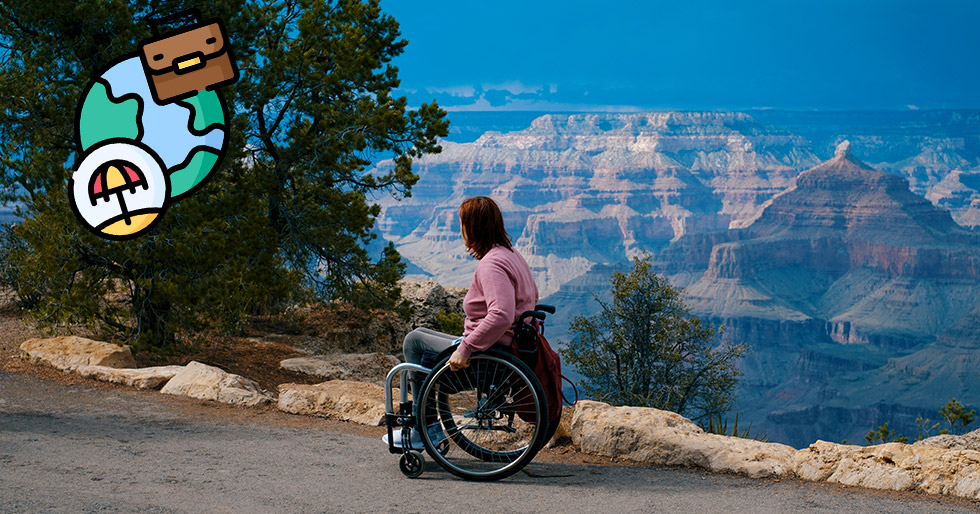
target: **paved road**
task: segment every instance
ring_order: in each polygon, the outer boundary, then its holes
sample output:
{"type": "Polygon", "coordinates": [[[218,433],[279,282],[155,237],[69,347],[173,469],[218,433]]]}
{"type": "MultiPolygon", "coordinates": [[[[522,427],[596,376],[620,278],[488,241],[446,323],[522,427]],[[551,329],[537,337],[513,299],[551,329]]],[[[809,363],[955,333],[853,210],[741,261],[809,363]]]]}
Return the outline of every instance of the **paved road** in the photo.
{"type": "Polygon", "coordinates": [[[522,473],[498,483],[466,483],[431,465],[420,480],[404,479],[397,470],[397,459],[386,452],[378,439],[379,430],[344,427],[340,424],[248,409],[202,406],[200,402],[151,393],[49,381],[0,371],[0,512],[237,512],[560,512],[761,512],[972,512],[970,503],[917,495],[897,495],[787,481],[755,480],[674,469],[617,467],[536,461],[526,468],[537,477],[522,473]]]}

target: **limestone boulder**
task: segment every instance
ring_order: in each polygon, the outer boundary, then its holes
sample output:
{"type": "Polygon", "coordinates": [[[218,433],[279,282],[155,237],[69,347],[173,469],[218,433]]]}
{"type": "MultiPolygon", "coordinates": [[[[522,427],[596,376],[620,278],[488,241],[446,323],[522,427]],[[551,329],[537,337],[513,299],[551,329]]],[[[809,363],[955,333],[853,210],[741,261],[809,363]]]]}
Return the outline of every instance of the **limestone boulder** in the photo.
{"type": "Polygon", "coordinates": [[[675,413],[651,408],[629,407],[613,407],[604,403],[584,400],[577,403],[571,427],[573,441],[584,452],[646,464],[675,465],[696,467],[719,472],[733,472],[755,477],[790,475],[794,470],[796,450],[785,445],[704,433],[702,429],[689,420],[675,413]]]}
{"type": "Polygon", "coordinates": [[[575,407],[563,406],[562,414],[558,426],[552,438],[546,445],[548,448],[573,444],[571,426],[575,411],[575,407]]]}
{"type": "Polygon", "coordinates": [[[911,490],[916,483],[916,469],[909,468],[917,459],[910,446],[900,443],[891,443],[867,447],[844,445],[822,441],[818,441],[797,455],[796,475],[807,480],[826,481],[846,485],[867,487],[876,489],[911,490]]]}
{"type": "Polygon", "coordinates": [[[980,452],[973,450],[939,448],[918,444],[889,443],[872,446],[850,446],[818,441],[797,455],[796,475],[807,480],[819,480],[841,484],[879,489],[918,491],[934,494],[950,494],[971,498],[980,498],[980,452]]]}
{"type": "Polygon", "coordinates": [[[456,313],[463,314],[462,303],[468,289],[453,287],[445,287],[435,281],[423,281],[403,280],[399,282],[403,298],[413,306],[413,315],[410,323],[412,327],[425,327],[438,330],[439,326],[436,320],[436,315],[443,313],[456,313]]]}
{"type": "Polygon", "coordinates": [[[162,366],[142,368],[115,368],[104,366],[82,366],[77,371],[80,375],[97,380],[124,385],[141,389],[159,389],[185,368],[181,366],[162,366]]]}
{"type": "Polygon", "coordinates": [[[304,373],[322,378],[327,381],[332,380],[348,380],[383,384],[386,375],[391,368],[401,362],[392,355],[378,352],[365,354],[339,354],[292,358],[284,360],[279,364],[282,369],[304,373]]]}
{"type": "MultiPolygon", "coordinates": [[[[314,385],[294,384],[283,384],[279,386],[278,409],[294,414],[309,415],[375,426],[384,425],[384,392],[382,387],[375,384],[343,380],[334,380],[314,385]]],[[[398,393],[396,389],[393,393],[397,399],[398,393]]]]}
{"type": "Polygon", "coordinates": [[[963,435],[944,434],[924,439],[915,443],[916,446],[928,446],[945,449],[963,449],[980,450],[980,429],[963,435]]]}
{"type": "Polygon", "coordinates": [[[980,452],[966,449],[945,449],[924,445],[910,445],[899,443],[890,443],[866,447],[843,445],[823,441],[819,441],[797,454],[796,473],[799,478],[878,489],[899,490],[911,490],[934,494],[949,494],[971,498],[980,498],[980,452]]]}
{"type": "Polygon", "coordinates": [[[267,404],[273,401],[273,397],[261,389],[258,384],[254,381],[235,374],[228,373],[218,368],[194,361],[188,364],[166,383],[161,392],[166,394],[179,395],[237,405],[252,406],[267,404]]]}
{"type": "Polygon", "coordinates": [[[116,368],[135,368],[136,364],[129,347],[97,341],[76,336],[62,336],[62,337],[31,339],[24,342],[20,345],[20,351],[22,358],[37,363],[43,363],[64,371],[75,371],[82,366],[102,366],[116,368]]]}

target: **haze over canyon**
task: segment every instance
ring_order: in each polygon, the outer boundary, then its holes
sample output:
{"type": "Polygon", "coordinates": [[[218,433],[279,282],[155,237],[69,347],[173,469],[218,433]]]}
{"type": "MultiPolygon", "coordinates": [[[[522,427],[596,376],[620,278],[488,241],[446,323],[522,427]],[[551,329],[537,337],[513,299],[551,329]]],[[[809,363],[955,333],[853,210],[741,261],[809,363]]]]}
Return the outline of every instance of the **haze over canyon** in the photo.
{"type": "Polygon", "coordinates": [[[645,250],[653,254],[657,270],[683,289],[694,313],[726,327],[726,336],[751,346],[752,352],[743,361],[737,413],[771,440],[802,446],[819,439],[858,442],[867,430],[884,422],[915,438],[915,416],[938,418],[937,409],[954,396],[966,405],[980,406],[980,386],[975,385],[980,363],[980,267],[980,217],[980,111],[816,112],[757,111],[748,113],[696,112],[605,114],[453,113],[450,139],[443,143],[443,152],[415,163],[420,178],[410,197],[398,202],[385,197],[378,227],[410,264],[410,277],[431,279],[450,286],[468,287],[476,263],[464,253],[455,210],[465,197],[488,194],[499,202],[516,246],[528,259],[545,301],[560,306],[548,335],[566,340],[569,319],[597,311],[592,295],[607,295],[611,273],[629,269],[629,258],[645,250]]]}

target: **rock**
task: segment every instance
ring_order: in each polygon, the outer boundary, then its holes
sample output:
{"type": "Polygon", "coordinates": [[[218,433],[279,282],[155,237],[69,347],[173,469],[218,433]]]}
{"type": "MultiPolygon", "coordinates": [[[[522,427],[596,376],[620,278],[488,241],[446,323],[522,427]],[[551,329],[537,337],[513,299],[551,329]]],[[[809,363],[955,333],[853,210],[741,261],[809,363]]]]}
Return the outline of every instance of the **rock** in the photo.
{"type": "Polygon", "coordinates": [[[563,406],[561,417],[559,421],[559,425],[550,441],[546,445],[548,448],[573,444],[571,427],[575,412],[575,407],[563,406]]]}
{"type": "Polygon", "coordinates": [[[21,356],[33,362],[40,362],[64,371],[74,371],[83,366],[103,366],[115,368],[135,368],[136,364],[129,347],[97,341],[75,336],[63,336],[59,337],[40,339],[30,339],[20,345],[21,356]]]}
{"type": "MultiPolygon", "coordinates": [[[[342,380],[333,380],[313,385],[291,384],[283,384],[279,386],[279,395],[278,408],[283,411],[295,414],[310,415],[374,426],[384,425],[384,393],[382,387],[374,384],[342,380]]],[[[392,392],[397,399],[398,391],[392,392]]]]}
{"type": "Polygon", "coordinates": [[[173,377],[163,388],[161,392],[167,394],[180,395],[232,404],[248,406],[263,405],[271,402],[273,398],[261,389],[255,381],[233,374],[228,373],[218,368],[198,362],[192,361],[173,377]]]}
{"type": "Polygon", "coordinates": [[[325,355],[313,357],[301,357],[283,360],[279,366],[284,369],[321,377],[326,380],[350,380],[382,384],[389,370],[400,362],[396,357],[381,352],[366,354],[343,354],[325,355]]]}
{"type": "MultiPolygon", "coordinates": [[[[974,141],[980,124],[977,113],[916,113],[900,122],[890,114],[666,113],[545,115],[531,122],[515,118],[474,123],[469,143],[446,141],[442,153],[421,158],[413,169],[421,178],[409,199],[381,199],[378,229],[412,265],[408,276],[468,287],[476,262],[466,257],[458,226],[457,208],[466,196],[491,193],[502,209],[515,246],[532,267],[541,296],[560,307],[551,334],[561,335],[573,315],[588,312],[591,297],[608,293],[610,274],[630,269],[629,258],[642,249],[653,253],[661,274],[696,298],[684,300],[696,316],[725,327],[729,339],[754,349],[741,363],[740,407],[755,431],[802,449],[818,438],[859,441],[870,427],[867,420],[891,420],[891,426],[906,435],[914,430],[914,419],[923,412],[935,412],[936,398],[954,393],[964,404],[980,400],[980,382],[968,380],[950,394],[949,385],[980,372],[977,360],[962,362],[937,348],[941,368],[931,368],[914,350],[954,335],[958,346],[980,342],[980,260],[976,238],[954,227],[951,219],[972,227],[980,227],[980,162],[967,141],[974,141]],[[909,369],[868,370],[858,385],[843,379],[855,368],[877,368],[906,355],[909,369]],[[817,356],[821,369],[801,370],[796,363],[817,356]],[[886,411],[894,406],[905,410],[901,420],[886,411]],[[857,157],[888,173],[871,172],[857,157]],[[805,172],[827,158],[831,160],[815,172],[805,172]],[[726,230],[754,224],[753,232],[726,230]],[[929,203],[954,210],[952,218],[929,203]],[[825,394],[841,394],[835,406],[825,394]],[[843,366],[834,370],[827,356],[843,366]]],[[[382,172],[394,163],[378,163],[382,172]]]]}
{"type": "Polygon", "coordinates": [[[413,328],[422,327],[438,330],[440,327],[436,320],[436,315],[443,313],[454,313],[463,314],[462,305],[467,289],[452,287],[445,287],[436,282],[430,281],[423,281],[401,280],[399,284],[404,299],[410,302],[413,308],[413,314],[410,324],[413,328]]]}
{"type": "Polygon", "coordinates": [[[900,443],[890,443],[866,447],[843,445],[823,441],[819,441],[797,454],[796,473],[798,478],[878,489],[919,491],[932,494],[950,494],[971,498],[980,498],[980,452],[972,450],[946,450],[925,445],[908,445],[900,443]]]}
{"type": "Polygon", "coordinates": [[[649,408],[631,407],[613,407],[601,402],[583,400],[577,404],[572,423],[572,438],[582,451],[647,464],[676,465],[696,467],[718,472],[734,472],[754,477],[790,475],[794,470],[796,450],[784,445],[705,433],[691,421],[676,413],[649,408]]]}
{"type": "Polygon", "coordinates": [[[917,460],[909,445],[894,443],[865,447],[845,445],[822,441],[818,441],[805,450],[801,450],[797,457],[796,473],[798,477],[808,480],[833,482],[851,486],[860,486],[878,489],[909,490],[918,482],[908,466],[917,460]]]}
{"type": "Polygon", "coordinates": [[[115,368],[104,366],[83,366],[77,370],[79,374],[88,378],[130,386],[139,389],[159,389],[182,370],[184,366],[164,366],[141,368],[115,368]]]}
{"type": "Polygon", "coordinates": [[[913,444],[916,446],[929,446],[944,449],[961,449],[980,450],[980,429],[963,435],[944,434],[924,439],[913,444]]]}

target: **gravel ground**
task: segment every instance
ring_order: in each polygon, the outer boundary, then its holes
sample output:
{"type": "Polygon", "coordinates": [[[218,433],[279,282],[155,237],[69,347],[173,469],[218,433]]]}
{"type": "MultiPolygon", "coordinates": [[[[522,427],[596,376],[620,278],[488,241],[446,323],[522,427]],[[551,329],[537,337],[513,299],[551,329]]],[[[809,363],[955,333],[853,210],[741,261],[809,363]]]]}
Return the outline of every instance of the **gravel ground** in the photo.
{"type": "Polygon", "coordinates": [[[733,510],[756,513],[794,512],[861,513],[898,512],[975,512],[976,503],[958,499],[914,494],[886,493],[788,480],[758,480],[679,469],[618,466],[577,454],[545,454],[527,467],[528,472],[491,484],[464,482],[430,464],[421,479],[407,480],[397,471],[397,461],[380,442],[381,429],[283,414],[274,410],[238,408],[64,378],[55,380],[0,370],[0,512],[419,512],[477,510],[487,512],[724,512],[733,510]]]}

